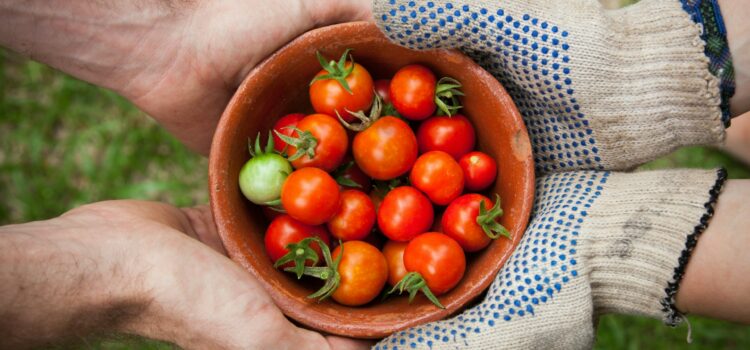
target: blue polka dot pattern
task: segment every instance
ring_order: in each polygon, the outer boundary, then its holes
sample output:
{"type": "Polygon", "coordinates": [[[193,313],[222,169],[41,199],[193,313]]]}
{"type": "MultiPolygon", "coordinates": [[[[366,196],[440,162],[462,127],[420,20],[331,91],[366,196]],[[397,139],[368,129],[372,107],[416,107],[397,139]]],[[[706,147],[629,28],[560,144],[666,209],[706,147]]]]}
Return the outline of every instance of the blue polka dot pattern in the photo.
{"type": "Polygon", "coordinates": [[[502,8],[486,8],[451,2],[439,3],[431,1],[423,2],[389,0],[390,8],[380,16],[386,35],[402,45],[418,49],[427,49],[441,47],[458,47],[500,80],[514,99],[523,116],[532,141],[537,170],[544,172],[580,169],[603,169],[598,147],[588,120],[584,114],[575,95],[574,82],[571,74],[570,35],[567,31],[548,21],[525,14],[511,13],[502,8]]]}
{"type": "Polygon", "coordinates": [[[504,322],[512,322],[515,318],[529,317],[543,311],[544,305],[553,301],[566,285],[580,276],[578,247],[581,227],[587,217],[589,209],[600,195],[609,176],[609,172],[588,171],[559,173],[545,177],[537,183],[538,199],[534,207],[535,216],[530,223],[520,245],[495,279],[482,303],[451,319],[399,332],[377,345],[376,349],[395,349],[431,347],[438,342],[470,346],[471,333],[480,333],[490,327],[501,327],[504,322]]]}

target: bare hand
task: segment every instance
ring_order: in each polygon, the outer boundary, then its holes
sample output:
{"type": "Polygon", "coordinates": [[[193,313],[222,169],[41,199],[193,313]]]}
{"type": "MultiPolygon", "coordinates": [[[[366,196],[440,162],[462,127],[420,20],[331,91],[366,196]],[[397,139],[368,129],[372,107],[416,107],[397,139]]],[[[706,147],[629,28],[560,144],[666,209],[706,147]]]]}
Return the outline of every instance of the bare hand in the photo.
{"type": "Polygon", "coordinates": [[[71,335],[83,335],[93,332],[124,332],[169,341],[188,349],[299,349],[368,348],[368,343],[332,336],[326,336],[294,326],[274,304],[269,295],[251,275],[225,256],[208,207],[180,209],[162,203],[139,201],[110,201],[83,206],[52,220],[0,227],[0,247],[4,250],[0,272],[0,306],[6,316],[0,324],[0,334],[9,333],[0,340],[0,347],[14,348],[39,345],[34,342],[52,342],[71,335]],[[43,256],[46,264],[33,264],[43,256]]]}

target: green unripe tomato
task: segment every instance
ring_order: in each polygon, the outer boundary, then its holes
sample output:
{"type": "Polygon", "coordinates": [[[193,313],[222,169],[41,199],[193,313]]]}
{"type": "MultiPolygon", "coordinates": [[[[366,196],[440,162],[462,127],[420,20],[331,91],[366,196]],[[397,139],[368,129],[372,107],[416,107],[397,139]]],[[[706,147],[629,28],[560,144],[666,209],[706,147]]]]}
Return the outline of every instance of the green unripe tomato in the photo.
{"type": "Polygon", "coordinates": [[[258,154],[247,162],[240,171],[239,178],[239,182],[240,188],[245,197],[252,202],[261,205],[265,205],[280,198],[282,186],[287,177],[293,170],[291,165],[287,159],[280,155],[275,153],[258,154]]]}

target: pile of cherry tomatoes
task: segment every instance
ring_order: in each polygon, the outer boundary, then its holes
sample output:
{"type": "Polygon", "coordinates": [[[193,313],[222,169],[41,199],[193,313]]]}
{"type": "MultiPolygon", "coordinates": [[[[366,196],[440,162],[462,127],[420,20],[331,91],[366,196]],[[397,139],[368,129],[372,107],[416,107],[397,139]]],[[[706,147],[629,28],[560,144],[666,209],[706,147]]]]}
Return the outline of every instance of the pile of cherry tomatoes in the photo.
{"type": "Polygon", "coordinates": [[[496,221],[502,214],[498,195],[492,200],[479,193],[494,184],[498,166],[490,155],[474,150],[476,139],[475,129],[468,119],[460,114],[461,83],[450,77],[439,79],[426,67],[414,64],[403,67],[389,80],[373,80],[368,71],[354,60],[347,49],[338,61],[328,61],[318,53],[322,69],[312,80],[308,91],[315,114],[288,114],[276,122],[265,146],[261,147],[260,135],[248,145],[252,157],[240,170],[239,183],[243,194],[254,203],[264,206],[264,212],[272,220],[265,233],[266,251],[276,267],[295,274],[299,278],[310,276],[324,281],[323,287],[309,297],[323,299],[329,297],[344,305],[363,305],[380,295],[386,283],[392,286],[389,293],[408,291],[411,300],[420,291],[441,308],[438,297],[455,287],[463,276],[466,265],[465,253],[479,251],[501,235],[509,237],[509,232],[496,221]],[[379,250],[383,237],[388,240],[379,250]]]}

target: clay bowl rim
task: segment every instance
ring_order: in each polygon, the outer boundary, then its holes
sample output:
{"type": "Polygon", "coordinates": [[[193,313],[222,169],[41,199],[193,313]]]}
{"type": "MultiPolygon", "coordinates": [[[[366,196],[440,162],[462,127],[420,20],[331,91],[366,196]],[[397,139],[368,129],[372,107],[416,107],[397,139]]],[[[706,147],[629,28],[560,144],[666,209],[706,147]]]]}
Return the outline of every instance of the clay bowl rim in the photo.
{"type": "Polygon", "coordinates": [[[360,30],[373,35],[380,35],[382,39],[388,41],[374,24],[367,22],[349,22],[315,29],[302,35],[284,46],[255,67],[245,78],[226,107],[217,126],[213,139],[209,160],[209,190],[211,210],[222,242],[232,260],[251,273],[269,294],[285,315],[309,327],[329,333],[360,338],[379,338],[400,330],[420,324],[442,319],[461,310],[468,303],[486,290],[517,247],[528,223],[533,203],[535,178],[533,160],[527,131],[517,107],[501,84],[491,75],[458,50],[438,50],[442,54],[449,55],[461,62],[460,69],[472,69],[479,79],[486,80],[496,88],[501,102],[518,130],[515,135],[515,144],[521,144],[513,151],[518,153],[515,157],[526,166],[520,172],[523,177],[521,191],[519,224],[510,230],[519,234],[514,235],[510,246],[499,258],[499,263],[465,293],[459,296],[443,310],[436,308],[417,317],[406,320],[395,326],[383,326],[373,329],[366,325],[342,325],[345,321],[337,322],[321,320],[309,315],[305,307],[285,293],[273,293],[277,286],[268,282],[254,266],[250,260],[231,241],[226,223],[232,220],[230,211],[217,204],[229,202],[226,189],[232,186],[237,186],[237,180],[230,179],[226,170],[226,165],[232,153],[230,148],[231,140],[228,130],[233,111],[241,106],[248,94],[253,94],[252,82],[267,67],[297,45],[304,45],[309,36],[329,35],[339,30],[360,30]]]}

